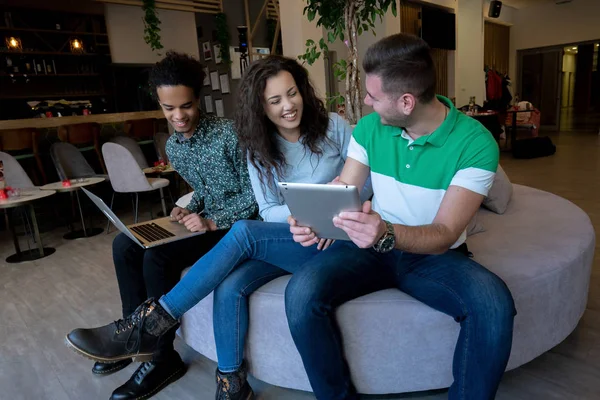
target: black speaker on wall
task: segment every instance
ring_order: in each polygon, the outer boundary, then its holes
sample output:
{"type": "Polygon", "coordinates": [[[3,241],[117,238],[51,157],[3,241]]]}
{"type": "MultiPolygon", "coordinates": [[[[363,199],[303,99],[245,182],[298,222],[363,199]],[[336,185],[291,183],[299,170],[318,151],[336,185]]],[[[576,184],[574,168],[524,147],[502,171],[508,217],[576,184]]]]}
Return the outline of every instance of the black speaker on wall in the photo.
{"type": "Polygon", "coordinates": [[[493,18],[498,18],[500,15],[501,10],[502,6],[502,2],[497,0],[492,0],[490,4],[489,10],[488,13],[488,17],[493,18]]]}

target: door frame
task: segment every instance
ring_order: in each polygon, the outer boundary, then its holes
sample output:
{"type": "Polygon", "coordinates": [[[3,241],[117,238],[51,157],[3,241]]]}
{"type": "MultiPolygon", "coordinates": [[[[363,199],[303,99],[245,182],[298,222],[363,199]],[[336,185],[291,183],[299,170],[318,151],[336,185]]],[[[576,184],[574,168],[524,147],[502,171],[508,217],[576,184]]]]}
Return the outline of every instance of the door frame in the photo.
{"type": "MultiPolygon", "coordinates": [[[[589,40],[577,42],[573,42],[549,46],[527,49],[517,50],[516,67],[516,83],[515,88],[519,88],[516,93],[522,94],[522,77],[523,55],[538,54],[560,50],[564,56],[564,48],[566,47],[583,45],[588,44],[594,44],[600,42],[600,38],[595,40],[589,40]]],[[[541,126],[544,128],[558,131],[560,127],[560,115],[562,96],[562,64],[560,63],[560,70],[558,75],[557,104],[557,125],[546,126],[548,125],[541,126]]]]}
{"type": "Polygon", "coordinates": [[[523,56],[529,55],[549,53],[560,52],[561,59],[559,61],[557,74],[557,89],[555,94],[556,98],[556,123],[552,125],[543,125],[539,127],[541,128],[554,131],[558,131],[560,126],[560,117],[562,89],[562,57],[564,54],[564,45],[559,46],[555,46],[522,50],[517,50],[517,58],[518,92],[521,97],[523,90],[522,83],[523,85],[522,78],[523,56]]]}

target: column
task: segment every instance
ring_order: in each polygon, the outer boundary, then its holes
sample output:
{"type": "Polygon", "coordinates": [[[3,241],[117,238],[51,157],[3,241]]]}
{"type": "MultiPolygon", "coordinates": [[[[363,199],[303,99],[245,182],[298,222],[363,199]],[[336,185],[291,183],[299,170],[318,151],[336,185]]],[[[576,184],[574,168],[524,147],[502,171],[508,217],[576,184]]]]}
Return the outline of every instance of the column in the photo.
{"type": "Polygon", "coordinates": [[[457,106],[468,104],[470,96],[475,96],[478,104],[482,105],[485,98],[484,46],[484,20],[483,16],[484,0],[457,0],[456,17],[457,38],[456,42],[455,65],[455,93],[457,106]]]}
{"type": "MultiPolygon", "coordinates": [[[[302,12],[306,4],[304,0],[287,0],[279,2],[280,9],[282,44],[284,56],[298,60],[297,57],[305,52],[305,44],[308,39],[313,39],[317,44],[323,36],[323,31],[322,27],[317,27],[316,22],[318,15],[311,23],[302,12]]],[[[309,72],[310,78],[317,93],[323,100],[327,94],[326,89],[325,67],[322,55],[313,65],[304,64],[306,68],[309,72]]]]}

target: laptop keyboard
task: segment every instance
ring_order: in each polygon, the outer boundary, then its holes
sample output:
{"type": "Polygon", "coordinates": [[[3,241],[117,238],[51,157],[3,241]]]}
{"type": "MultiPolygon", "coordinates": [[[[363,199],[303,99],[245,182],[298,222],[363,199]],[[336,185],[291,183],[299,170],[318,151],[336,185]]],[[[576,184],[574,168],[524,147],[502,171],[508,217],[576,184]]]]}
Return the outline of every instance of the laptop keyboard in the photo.
{"type": "Polygon", "coordinates": [[[149,224],[140,225],[129,228],[133,231],[139,235],[143,238],[148,242],[153,242],[168,238],[176,236],[174,234],[154,223],[147,223],[149,224]]]}

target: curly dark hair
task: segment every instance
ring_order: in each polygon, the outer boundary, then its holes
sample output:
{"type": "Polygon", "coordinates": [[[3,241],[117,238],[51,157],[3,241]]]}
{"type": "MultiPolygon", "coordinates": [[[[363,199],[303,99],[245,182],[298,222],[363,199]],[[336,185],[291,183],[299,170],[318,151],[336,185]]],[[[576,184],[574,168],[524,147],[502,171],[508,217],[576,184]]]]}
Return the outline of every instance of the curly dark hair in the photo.
{"type": "Polygon", "coordinates": [[[197,60],[186,54],[173,51],[169,51],[163,59],[155,64],[152,68],[149,75],[149,83],[151,91],[154,97],[157,98],[157,88],[161,86],[176,86],[180,85],[192,88],[196,98],[199,98],[205,75],[203,69],[203,65],[197,60]]]}
{"type": "Polygon", "coordinates": [[[273,170],[278,176],[282,176],[285,159],[277,144],[277,129],[267,116],[264,110],[264,92],[266,87],[267,79],[275,76],[282,71],[287,71],[292,75],[303,100],[303,112],[300,124],[301,136],[300,140],[305,148],[318,155],[323,154],[320,145],[321,141],[327,138],[327,129],[329,121],[328,113],[322,100],[318,98],[310,81],[306,70],[297,62],[293,59],[275,55],[271,55],[253,62],[245,72],[240,83],[237,108],[235,116],[235,127],[239,137],[239,142],[242,150],[248,157],[253,166],[258,170],[259,178],[265,191],[265,181],[270,185],[274,177],[273,170]]]}

